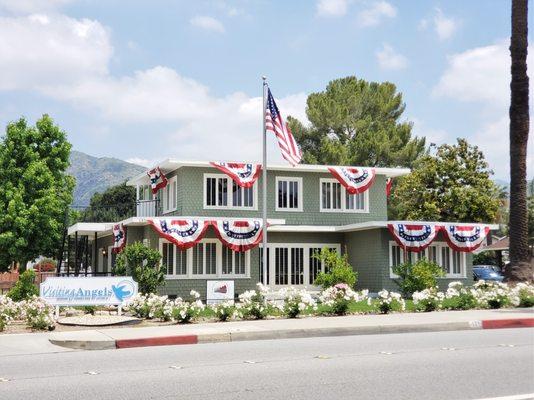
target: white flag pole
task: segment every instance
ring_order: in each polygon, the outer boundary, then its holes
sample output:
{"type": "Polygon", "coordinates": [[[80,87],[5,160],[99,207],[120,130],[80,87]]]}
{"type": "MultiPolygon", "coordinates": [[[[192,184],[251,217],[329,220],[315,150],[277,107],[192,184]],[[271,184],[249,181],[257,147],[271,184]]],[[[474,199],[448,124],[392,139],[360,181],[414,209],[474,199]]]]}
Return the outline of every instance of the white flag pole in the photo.
{"type": "Polygon", "coordinates": [[[263,234],[262,243],[263,247],[262,262],[263,277],[262,282],[264,285],[268,285],[267,276],[267,267],[268,269],[267,260],[268,260],[267,255],[268,250],[267,247],[267,159],[266,136],[266,119],[265,121],[266,113],[266,91],[268,87],[265,76],[262,77],[263,83],[263,135],[262,140],[263,144],[262,181],[262,202],[263,234]]]}

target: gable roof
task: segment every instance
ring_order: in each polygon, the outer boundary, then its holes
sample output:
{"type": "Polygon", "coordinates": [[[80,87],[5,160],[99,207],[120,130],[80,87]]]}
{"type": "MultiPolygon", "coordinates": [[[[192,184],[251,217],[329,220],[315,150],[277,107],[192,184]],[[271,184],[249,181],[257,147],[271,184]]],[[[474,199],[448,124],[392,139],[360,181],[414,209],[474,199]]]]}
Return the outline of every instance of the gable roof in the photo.
{"type": "MultiPolygon", "coordinates": [[[[304,172],[329,173],[328,167],[335,167],[328,165],[299,164],[294,167],[286,165],[275,164],[271,165],[267,164],[267,171],[304,172]]],[[[165,174],[183,167],[189,167],[212,168],[216,169],[211,165],[209,161],[182,161],[175,159],[166,159],[153,167],[159,166],[165,174]]],[[[375,167],[376,174],[385,176],[391,178],[402,176],[410,173],[410,169],[406,168],[383,168],[375,167]]],[[[138,184],[148,184],[148,177],[145,172],[134,177],[127,181],[128,185],[134,186],[138,184]]]]}

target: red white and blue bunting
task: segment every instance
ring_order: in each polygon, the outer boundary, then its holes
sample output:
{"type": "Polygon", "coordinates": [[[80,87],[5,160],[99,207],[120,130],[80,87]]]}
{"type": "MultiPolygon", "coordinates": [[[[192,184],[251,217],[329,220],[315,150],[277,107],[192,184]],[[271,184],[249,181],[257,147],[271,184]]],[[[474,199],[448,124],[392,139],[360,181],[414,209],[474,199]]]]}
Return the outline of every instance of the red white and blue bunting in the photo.
{"type": "Polygon", "coordinates": [[[123,224],[115,224],[112,229],[113,233],[113,240],[114,240],[112,249],[113,253],[120,253],[125,246],[126,244],[126,232],[124,227],[123,224]]]}
{"type": "Polygon", "coordinates": [[[400,223],[396,222],[388,224],[388,228],[399,246],[405,250],[413,252],[420,252],[430,245],[436,237],[438,232],[441,230],[441,226],[432,224],[400,223]]]}
{"type": "Polygon", "coordinates": [[[331,173],[346,189],[349,194],[357,194],[362,193],[369,189],[374,182],[376,173],[374,168],[346,167],[328,167],[328,169],[331,173]]]}
{"type": "Polygon", "coordinates": [[[158,190],[164,188],[167,184],[167,179],[159,167],[157,167],[147,172],[148,177],[149,175],[151,189],[153,194],[157,194],[158,190]]]}
{"type": "Polygon", "coordinates": [[[257,180],[261,172],[262,168],[261,164],[239,163],[211,162],[210,163],[211,165],[223,172],[230,177],[231,177],[236,184],[242,187],[247,188],[252,187],[257,180]]]}
{"type": "Polygon", "coordinates": [[[193,219],[167,218],[165,219],[149,219],[148,221],[152,226],[159,236],[166,239],[177,246],[182,250],[184,250],[194,246],[201,241],[204,236],[207,229],[212,222],[193,219]]]}
{"type": "Polygon", "coordinates": [[[387,178],[386,183],[386,196],[388,197],[390,196],[393,183],[393,179],[391,178],[387,178]]]}
{"type": "Polygon", "coordinates": [[[471,252],[477,249],[483,242],[490,230],[489,226],[481,225],[459,225],[447,224],[444,225],[445,237],[450,247],[459,252],[471,252]]]}
{"type": "Polygon", "coordinates": [[[223,244],[234,251],[239,252],[246,251],[257,246],[261,242],[263,234],[262,220],[247,219],[234,221],[222,220],[213,222],[216,234],[223,244]]]}

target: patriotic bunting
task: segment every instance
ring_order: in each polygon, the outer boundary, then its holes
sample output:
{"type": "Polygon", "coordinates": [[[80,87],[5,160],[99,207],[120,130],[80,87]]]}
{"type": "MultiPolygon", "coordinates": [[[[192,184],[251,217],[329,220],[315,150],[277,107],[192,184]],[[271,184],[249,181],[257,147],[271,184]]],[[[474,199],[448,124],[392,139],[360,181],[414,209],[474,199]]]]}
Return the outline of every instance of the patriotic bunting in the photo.
{"type": "Polygon", "coordinates": [[[125,246],[126,244],[126,233],[123,224],[115,224],[112,229],[113,233],[113,240],[114,240],[112,249],[113,253],[120,253],[125,246]]]}
{"type": "Polygon", "coordinates": [[[210,162],[211,165],[223,172],[227,175],[232,178],[234,182],[241,187],[248,188],[252,187],[257,180],[259,176],[262,169],[261,164],[234,163],[216,162],[210,162]]]}
{"type": "Polygon", "coordinates": [[[393,182],[392,178],[387,178],[386,183],[386,196],[388,197],[390,196],[393,182]]]}
{"type": "Polygon", "coordinates": [[[214,221],[214,226],[216,234],[223,243],[224,245],[237,252],[243,252],[255,247],[261,242],[263,234],[262,221],[258,220],[246,219],[248,220],[228,221],[229,220],[214,221]]]}
{"type": "Polygon", "coordinates": [[[210,221],[204,221],[193,219],[185,219],[168,218],[155,220],[149,219],[148,221],[160,237],[164,238],[173,243],[182,250],[184,250],[194,246],[203,238],[207,229],[211,223],[210,221]]]}
{"type": "Polygon", "coordinates": [[[357,194],[362,193],[369,189],[373,183],[375,178],[375,172],[374,168],[336,167],[328,167],[328,169],[331,173],[346,189],[349,194],[357,194]]]}
{"type": "Polygon", "coordinates": [[[488,234],[490,229],[489,226],[479,225],[466,226],[464,225],[455,225],[449,224],[444,226],[445,237],[450,247],[459,252],[471,252],[477,249],[481,245],[488,234]]]}
{"type": "Polygon", "coordinates": [[[167,179],[159,167],[157,167],[147,172],[148,177],[149,175],[151,189],[153,194],[157,194],[158,190],[164,188],[167,184],[167,179]]]}
{"type": "Polygon", "coordinates": [[[431,224],[423,224],[411,223],[407,224],[403,223],[391,223],[387,225],[396,242],[405,250],[415,252],[420,252],[430,245],[437,235],[437,234],[442,227],[431,224]]]}

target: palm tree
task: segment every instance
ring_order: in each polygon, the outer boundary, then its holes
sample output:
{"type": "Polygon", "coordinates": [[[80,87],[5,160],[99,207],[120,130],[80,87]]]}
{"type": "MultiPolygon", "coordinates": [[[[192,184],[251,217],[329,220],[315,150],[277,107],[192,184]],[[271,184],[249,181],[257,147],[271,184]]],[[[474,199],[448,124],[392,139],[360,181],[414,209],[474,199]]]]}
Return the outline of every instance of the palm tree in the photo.
{"type": "Polygon", "coordinates": [[[511,53],[511,103],[509,112],[510,120],[510,212],[509,225],[510,247],[510,266],[506,272],[509,281],[532,280],[533,276],[528,244],[528,229],[526,179],[527,146],[529,130],[529,79],[527,73],[528,21],[528,0],[512,0],[512,13],[511,24],[512,28],[510,49],[511,53]]]}

